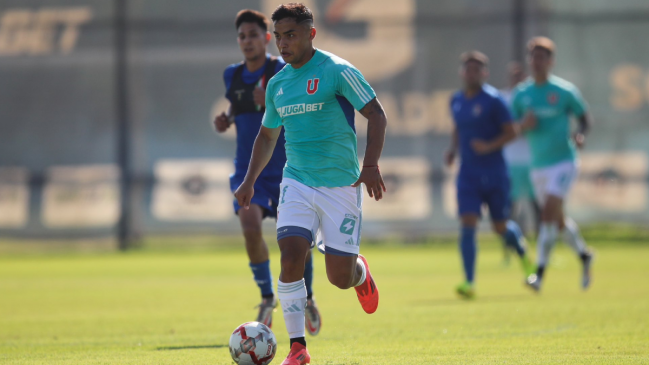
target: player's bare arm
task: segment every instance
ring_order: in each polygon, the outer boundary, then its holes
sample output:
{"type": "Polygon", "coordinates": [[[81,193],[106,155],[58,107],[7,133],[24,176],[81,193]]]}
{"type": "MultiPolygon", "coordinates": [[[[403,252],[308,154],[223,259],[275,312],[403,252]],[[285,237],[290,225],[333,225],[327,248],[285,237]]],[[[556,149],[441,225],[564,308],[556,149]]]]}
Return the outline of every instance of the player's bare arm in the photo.
{"type": "Polygon", "coordinates": [[[265,108],[265,90],[262,86],[257,86],[253,91],[253,99],[256,105],[260,106],[261,108],[265,108]]]}
{"type": "Polygon", "coordinates": [[[276,143],[281,131],[281,127],[272,129],[262,126],[255,140],[253,147],[252,155],[248,169],[243,182],[234,194],[240,206],[248,209],[252,198],[254,194],[254,183],[261,172],[271,159],[276,143]]]}
{"type": "Polygon", "coordinates": [[[222,133],[226,131],[230,126],[232,124],[231,111],[231,106],[229,106],[227,114],[223,112],[215,118],[214,122],[215,128],[217,132],[222,133]]]}
{"type": "Polygon", "coordinates": [[[585,113],[578,118],[578,128],[576,132],[573,137],[576,145],[580,149],[584,147],[585,142],[585,138],[591,127],[593,123],[591,115],[589,113],[585,113]]]}
{"type": "Polygon", "coordinates": [[[527,111],[527,112],[521,121],[520,125],[519,123],[520,128],[519,133],[524,133],[535,128],[536,128],[537,122],[537,121],[536,117],[532,111],[527,111]]]}
{"type": "Polygon", "coordinates": [[[384,182],[380,173],[378,162],[381,155],[384,143],[387,124],[387,118],[384,110],[377,98],[374,98],[363,107],[360,112],[368,121],[367,145],[361,174],[359,178],[352,186],[356,187],[361,183],[365,183],[369,196],[375,198],[376,201],[380,200],[386,190],[384,182]]]}
{"type": "Polygon", "coordinates": [[[453,164],[458,147],[458,136],[457,129],[454,127],[451,138],[451,143],[445,154],[444,159],[445,162],[447,166],[451,166],[453,164]]]}
{"type": "Polygon", "coordinates": [[[474,150],[477,154],[487,154],[502,148],[511,141],[516,138],[517,134],[513,123],[508,123],[503,125],[503,129],[501,134],[497,137],[490,141],[485,141],[477,139],[471,141],[471,145],[474,150]]]}

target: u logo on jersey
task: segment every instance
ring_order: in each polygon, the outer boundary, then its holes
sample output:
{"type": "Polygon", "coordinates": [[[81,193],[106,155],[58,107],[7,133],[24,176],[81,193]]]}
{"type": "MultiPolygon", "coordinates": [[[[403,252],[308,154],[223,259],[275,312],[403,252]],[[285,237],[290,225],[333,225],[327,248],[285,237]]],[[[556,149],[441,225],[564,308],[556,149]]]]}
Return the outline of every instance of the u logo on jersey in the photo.
{"type": "Polygon", "coordinates": [[[548,94],[548,102],[552,105],[556,104],[558,101],[558,94],[554,92],[552,92],[548,94]]]}
{"type": "Polygon", "coordinates": [[[319,78],[315,78],[313,79],[309,79],[307,82],[307,90],[306,88],[307,94],[312,95],[316,93],[318,88],[319,80],[319,78]]]}

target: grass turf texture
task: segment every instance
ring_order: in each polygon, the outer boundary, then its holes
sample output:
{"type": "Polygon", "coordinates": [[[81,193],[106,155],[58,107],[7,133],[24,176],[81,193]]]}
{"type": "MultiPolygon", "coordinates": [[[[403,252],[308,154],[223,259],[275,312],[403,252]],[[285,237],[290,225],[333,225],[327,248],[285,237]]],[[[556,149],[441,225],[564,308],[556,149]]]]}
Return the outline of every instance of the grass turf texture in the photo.
{"type": "MultiPolygon", "coordinates": [[[[378,313],[366,316],[357,301],[354,290],[342,291],[327,283],[322,255],[316,254],[314,291],[323,317],[323,329],[317,337],[307,337],[313,364],[649,364],[649,284],[647,272],[648,246],[604,243],[597,248],[593,286],[586,294],[580,290],[580,265],[570,250],[558,245],[541,294],[535,295],[522,286],[523,275],[514,257],[509,267],[503,267],[501,246],[496,240],[482,240],[477,273],[477,299],[466,302],[455,297],[453,289],[462,279],[458,252],[454,245],[363,246],[382,294],[378,313]]],[[[20,255],[0,258],[0,364],[233,364],[226,345],[235,326],[255,318],[258,294],[242,247],[206,251],[143,251],[78,255],[30,256],[20,255]]],[[[274,316],[274,331],[280,343],[274,363],[279,365],[288,351],[288,340],[280,310],[274,316]]],[[[279,255],[273,248],[271,261],[275,281],[279,271],[279,255]]]]}

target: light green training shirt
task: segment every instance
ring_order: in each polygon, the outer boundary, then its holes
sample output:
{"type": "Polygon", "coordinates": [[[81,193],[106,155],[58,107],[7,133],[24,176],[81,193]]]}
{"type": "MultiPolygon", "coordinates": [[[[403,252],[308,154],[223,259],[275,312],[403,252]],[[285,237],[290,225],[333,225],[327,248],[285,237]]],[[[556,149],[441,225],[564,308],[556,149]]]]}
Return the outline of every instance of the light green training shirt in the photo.
{"type": "Polygon", "coordinates": [[[360,110],[370,101],[376,97],[375,93],[359,71],[347,61],[328,52],[317,50],[312,59],[297,70],[288,64],[269,80],[266,91],[266,109],[262,122],[263,126],[270,128],[284,127],[285,131],[287,161],[283,173],[283,177],[292,178],[310,187],[337,187],[348,186],[354,183],[360,175],[357,153],[357,141],[354,121],[355,109],[360,110]]]}
{"type": "Polygon", "coordinates": [[[518,120],[524,117],[527,112],[531,110],[537,119],[537,126],[525,134],[529,142],[532,154],[531,159],[531,168],[541,168],[554,165],[564,161],[576,161],[577,154],[576,149],[571,137],[570,116],[580,117],[584,115],[587,109],[586,104],[578,89],[571,83],[552,74],[545,84],[537,85],[533,79],[529,78],[518,86],[514,92],[512,108],[514,118],[518,120]]]}

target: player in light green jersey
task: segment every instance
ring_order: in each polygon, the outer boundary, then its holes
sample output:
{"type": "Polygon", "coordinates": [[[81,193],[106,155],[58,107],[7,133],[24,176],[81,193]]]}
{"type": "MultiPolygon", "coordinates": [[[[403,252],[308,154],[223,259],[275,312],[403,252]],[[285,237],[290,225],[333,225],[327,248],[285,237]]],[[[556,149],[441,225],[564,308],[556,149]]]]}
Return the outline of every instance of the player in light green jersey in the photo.
{"type": "Polygon", "coordinates": [[[542,207],[541,222],[538,239],[538,270],[527,278],[527,284],[536,291],[540,290],[541,284],[550,253],[559,233],[563,231],[564,239],[578,254],[583,264],[582,277],[582,288],[586,289],[590,285],[592,256],[583,239],[575,222],[564,215],[564,203],[570,188],[577,176],[578,168],[576,148],[583,147],[586,135],[592,123],[585,103],[579,91],[573,84],[550,73],[554,62],[555,43],[546,37],[535,37],[528,43],[529,61],[532,76],[516,88],[512,104],[514,118],[522,120],[521,126],[529,142],[531,149],[531,175],[537,200],[542,207]],[[571,116],[579,121],[577,131],[571,135],[571,116]]]}
{"type": "Polygon", "coordinates": [[[266,90],[266,110],[245,179],[234,195],[242,207],[248,207],[254,192],[253,183],[269,160],[282,127],[285,131],[287,162],[283,173],[278,210],[277,234],[281,253],[281,272],[278,284],[278,293],[292,348],[282,365],[301,365],[311,362],[304,336],[304,309],[306,302],[306,292],[303,279],[304,263],[310,247],[317,244],[319,250],[324,253],[327,275],[330,282],[341,289],[355,288],[359,302],[366,313],[374,313],[378,307],[379,292],[366,259],[359,254],[362,219],[363,184],[368,190],[369,196],[381,200],[385,187],[378,166],[383,146],[387,122],[385,113],[373,90],[358,70],[344,59],[313,47],[313,41],[316,35],[311,10],[302,4],[291,3],[279,6],[272,15],[276,43],[282,57],[288,64],[271,79],[266,90]],[[368,138],[362,170],[359,166],[354,118],[356,109],[368,120],[368,138]]]}

